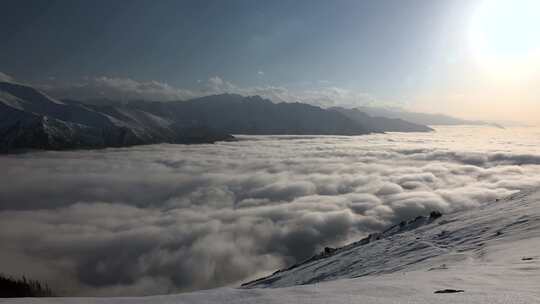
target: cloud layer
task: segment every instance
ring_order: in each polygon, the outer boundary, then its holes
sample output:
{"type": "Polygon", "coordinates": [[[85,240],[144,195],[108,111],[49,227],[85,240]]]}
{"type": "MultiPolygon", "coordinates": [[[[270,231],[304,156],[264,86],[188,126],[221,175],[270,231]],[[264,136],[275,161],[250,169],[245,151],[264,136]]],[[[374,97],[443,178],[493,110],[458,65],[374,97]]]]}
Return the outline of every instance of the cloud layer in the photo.
{"type": "MultiPolygon", "coordinates": [[[[140,100],[167,101],[175,101],[216,94],[231,93],[240,94],[246,96],[258,95],[276,102],[301,102],[324,107],[341,106],[354,107],[376,102],[375,98],[368,94],[333,86],[326,83],[319,83],[309,87],[295,88],[267,85],[244,87],[236,85],[218,76],[210,77],[206,82],[200,81],[198,87],[189,89],[177,88],[166,83],[153,80],[149,81],[139,81],[128,78],[102,77],[87,77],[75,83],[67,83],[53,82],[39,87],[54,97],[79,100],[96,99],[109,99],[117,101],[140,100]]],[[[263,75],[260,70],[257,75],[263,75]]]]}
{"type": "Polygon", "coordinates": [[[57,83],[39,86],[39,87],[55,97],[62,98],[79,100],[96,99],[109,99],[117,101],[141,100],[160,101],[169,101],[189,99],[198,96],[195,92],[185,89],[178,89],[166,83],[153,80],[149,81],[139,81],[128,78],[122,78],[102,76],[98,77],[87,77],[75,83],[57,83]]]}
{"type": "Polygon", "coordinates": [[[0,72],[0,81],[8,82],[12,82],[13,81],[13,77],[10,76],[10,75],[0,72]]]}
{"type": "MultiPolygon", "coordinates": [[[[52,77],[43,84],[29,84],[37,87],[52,96],[59,99],[88,100],[104,100],[121,101],[138,100],[161,101],[176,101],[217,94],[232,93],[247,96],[259,95],[275,102],[300,102],[323,107],[339,106],[352,108],[364,105],[376,104],[383,105],[380,101],[370,94],[334,86],[330,83],[325,81],[293,88],[284,86],[265,85],[255,86],[240,86],[232,83],[218,76],[213,76],[205,81],[198,81],[198,86],[193,88],[178,88],[164,82],[154,80],[142,81],[128,78],[100,76],[98,77],[86,77],[73,82],[65,82],[59,81],[52,77]]],[[[0,71],[0,81],[15,81],[14,78],[0,71]]],[[[259,71],[255,74],[262,77],[265,72],[259,71]]]]}
{"type": "Polygon", "coordinates": [[[444,128],[433,134],[392,134],[355,137],[306,137],[292,136],[244,137],[239,142],[210,145],[158,145],[94,151],[50,152],[0,157],[0,164],[4,171],[0,179],[0,268],[5,273],[22,274],[48,281],[59,293],[71,295],[128,295],[164,293],[214,287],[237,283],[308,257],[325,246],[340,245],[397,222],[436,210],[447,212],[472,208],[523,188],[540,186],[540,153],[537,132],[470,128],[444,128]]]}

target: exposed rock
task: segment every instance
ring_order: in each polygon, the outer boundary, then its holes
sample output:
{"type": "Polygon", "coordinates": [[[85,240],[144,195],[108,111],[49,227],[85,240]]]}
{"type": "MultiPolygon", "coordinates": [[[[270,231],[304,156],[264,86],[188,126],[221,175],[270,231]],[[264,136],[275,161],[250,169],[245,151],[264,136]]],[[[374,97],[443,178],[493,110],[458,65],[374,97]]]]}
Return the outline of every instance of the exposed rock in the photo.
{"type": "Polygon", "coordinates": [[[441,290],[438,290],[433,293],[437,294],[441,294],[456,293],[460,293],[465,292],[464,290],[454,289],[445,289],[441,290]]]}

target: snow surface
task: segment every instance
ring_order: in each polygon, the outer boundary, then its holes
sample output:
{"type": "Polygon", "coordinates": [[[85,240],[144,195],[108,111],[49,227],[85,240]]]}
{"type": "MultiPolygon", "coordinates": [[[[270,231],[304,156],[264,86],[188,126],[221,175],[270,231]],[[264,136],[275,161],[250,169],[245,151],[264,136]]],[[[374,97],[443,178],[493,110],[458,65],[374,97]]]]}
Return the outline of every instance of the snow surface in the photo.
{"type": "Polygon", "coordinates": [[[0,299],[0,303],[101,303],[105,304],[128,303],[373,303],[381,304],[400,303],[540,303],[540,191],[523,191],[503,200],[488,202],[476,209],[452,214],[430,221],[425,221],[420,225],[414,222],[407,224],[410,229],[395,229],[383,234],[379,240],[373,240],[366,244],[358,242],[345,247],[328,256],[273,275],[250,286],[268,288],[224,288],[174,295],[131,298],[54,298],[32,299],[0,299]],[[460,289],[463,293],[437,294],[433,292],[444,289],[460,289]]]}

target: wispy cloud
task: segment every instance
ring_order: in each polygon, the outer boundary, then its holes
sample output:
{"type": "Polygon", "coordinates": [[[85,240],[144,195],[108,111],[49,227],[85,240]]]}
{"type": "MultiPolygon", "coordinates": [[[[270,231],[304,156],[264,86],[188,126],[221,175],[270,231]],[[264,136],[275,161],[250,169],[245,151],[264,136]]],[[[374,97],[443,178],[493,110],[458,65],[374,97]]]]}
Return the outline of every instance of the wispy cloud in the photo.
{"type": "Polygon", "coordinates": [[[6,74],[2,72],[0,72],[0,81],[5,81],[9,82],[14,81],[14,78],[9,75],[6,74]]]}
{"type": "Polygon", "coordinates": [[[147,81],[139,81],[128,78],[118,78],[103,76],[98,77],[86,77],[75,83],[56,83],[39,86],[39,87],[55,97],[84,100],[85,99],[98,99],[129,100],[140,99],[156,101],[165,101],[178,100],[195,97],[197,94],[190,90],[176,88],[166,83],[153,80],[147,81]]]}
{"type": "MultiPolygon", "coordinates": [[[[276,102],[302,102],[324,107],[337,106],[355,107],[361,105],[376,103],[377,99],[370,94],[333,86],[325,82],[321,82],[314,86],[307,88],[294,88],[283,86],[266,85],[246,87],[237,85],[219,76],[213,76],[205,81],[199,81],[199,87],[190,89],[177,88],[169,84],[157,81],[139,81],[128,78],[117,78],[103,76],[86,78],[74,83],[53,83],[39,86],[53,96],[60,98],[81,99],[103,99],[124,100],[139,99],[159,101],[183,100],[191,98],[214,94],[231,93],[249,96],[258,95],[276,102]]],[[[264,76],[264,72],[258,70],[257,75],[261,77],[264,76]]]]}

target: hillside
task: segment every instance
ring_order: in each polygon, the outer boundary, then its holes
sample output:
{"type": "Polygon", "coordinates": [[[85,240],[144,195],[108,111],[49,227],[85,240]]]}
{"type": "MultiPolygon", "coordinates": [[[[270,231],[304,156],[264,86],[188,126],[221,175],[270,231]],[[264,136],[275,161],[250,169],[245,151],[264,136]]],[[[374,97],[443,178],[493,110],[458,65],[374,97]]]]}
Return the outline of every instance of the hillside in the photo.
{"type": "MultiPolygon", "coordinates": [[[[373,234],[360,241],[338,249],[331,249],[302,263],[277,272],[270,276],[245,284],[244,287],[282,287],[316,283],[332,280],[394,273],[408,271],[445,271],[449,268],[461,267],[463,263],[474,265],[482,265],[490,261],[485,259],[493,247],[527,240],[530,245],[526,252],[518,252],[512,253],[514,261],[507,261],[519,268],[533,265],[540,266],[540,245],[538,237],[540,230],[540,192],[534,194],[520,193],[499,202],[489,202],[476,209],[449,215],[419,217],[408,222],[403,222],[379,234],[373,234]]],[[[523,271],[524,275],[540,275],[539,273],[523,271]]]]}

